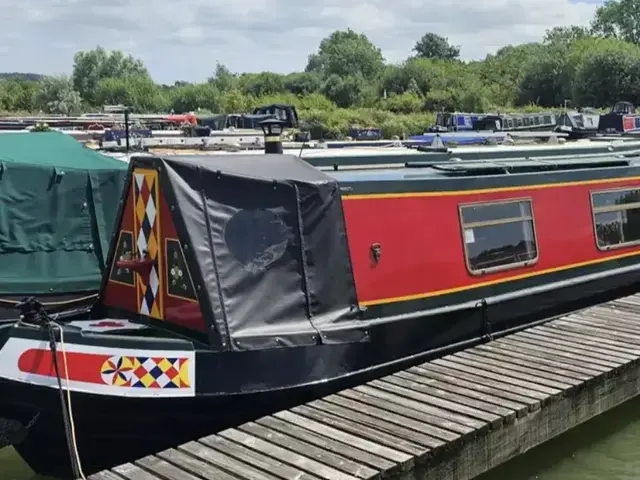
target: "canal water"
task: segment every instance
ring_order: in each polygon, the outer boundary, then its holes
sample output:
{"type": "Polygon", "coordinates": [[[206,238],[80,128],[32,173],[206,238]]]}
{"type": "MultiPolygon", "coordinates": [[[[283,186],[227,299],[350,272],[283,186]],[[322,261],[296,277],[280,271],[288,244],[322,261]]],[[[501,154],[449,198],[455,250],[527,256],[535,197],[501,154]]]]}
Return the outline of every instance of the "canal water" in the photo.
{"type": "MultiPolygon", "coordinates": [[[[569,432],[477,478],[479,480],[637,480],[640,476],[640,397],[592,420],[569,432]]],[[[0,480],[55,480],[48,478],[34,475],[12,449],[0,449],[0,480]]]]}

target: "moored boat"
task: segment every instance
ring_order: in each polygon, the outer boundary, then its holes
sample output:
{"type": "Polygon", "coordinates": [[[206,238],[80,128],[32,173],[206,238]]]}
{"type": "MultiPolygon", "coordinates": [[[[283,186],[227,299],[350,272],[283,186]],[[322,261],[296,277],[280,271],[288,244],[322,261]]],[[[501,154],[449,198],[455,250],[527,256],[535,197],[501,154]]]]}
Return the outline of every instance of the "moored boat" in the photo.
{"type": "Polygon", "coordinates": [[[86,474],[166,448],[255,416],[342,388],[530,323],[636,290],[640,265],[640,158],[613,155],[549,160],[526,159],[410,165],[403,168],[321,172],[294,155],[268,155],[259,161],[253,156],[133,157],[118,219],[118,232],[111,243],[101,297],[86,323],[53,322],[37,304],[25,302],[22,323],[0,327],[0,416],[29,426],[15,448],[36,472],[71,477],[70,466],[62,463],[67,451],[58,380],[71,391],[75,443],[86,474]],[[64,332],[52,353],[48,338],[64,332]]]}
{"type": "Polygon", "coordinates": [[[40,132],[36,133],[7,133],[0,135],[0,259],[2,266],[0,273],[0,321],[15,320],[19,313],[13,306],[26,295],[36,296],[53,313],[62,314],[85,310],[95,302],[106,263],[109,242],[113,232],[118,203],[127,173],[127,164],[84,148],[71,138],[58,132],[40,132]]]}

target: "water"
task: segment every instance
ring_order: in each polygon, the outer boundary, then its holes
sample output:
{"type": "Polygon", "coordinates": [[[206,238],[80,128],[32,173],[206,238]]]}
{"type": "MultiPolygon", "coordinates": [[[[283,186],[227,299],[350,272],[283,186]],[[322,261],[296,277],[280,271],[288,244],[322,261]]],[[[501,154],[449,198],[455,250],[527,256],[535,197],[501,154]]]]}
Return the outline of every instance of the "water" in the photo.
{"type": "MultiPolygon", "coordinates": [[[[593,420],[477,478],[479,480],[637,480],[640,476],[640,401],[639,397],[593,420]]],[[[11,448],[0,450],[0,480],[56,480],[34,475],[11,448]]]]}

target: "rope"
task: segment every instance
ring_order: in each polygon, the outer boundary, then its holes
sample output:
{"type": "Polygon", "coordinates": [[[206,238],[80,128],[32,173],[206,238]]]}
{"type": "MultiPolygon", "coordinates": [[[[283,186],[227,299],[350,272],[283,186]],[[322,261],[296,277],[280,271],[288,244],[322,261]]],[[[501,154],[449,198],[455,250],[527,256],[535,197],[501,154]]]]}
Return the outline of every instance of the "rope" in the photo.
{"type": "MultiPolygon", "coordinates": [[[[92,299],[97,298],[99,294],[95,293],[97,294],[93,294],[69,300],[50,302],[44,302],[40,304],[43,306],[47,306],[52,307],[70,305],[75,303],[79,303],[84,301],[92,299]]],[[[0,298],[0,304],[3,304],[13,306],[17,306],[21,301],[0,298]]]]}
{"type": "Polygon", "coordinates": [[[48,328],[53,361],[59,389],[65,432],[74,479],[78,479],[87,480],[81,466],[81,462],[77,446],[77,442],[72,408],[71,393],[66,352],[64,344],[64,333],[62,327],[51,320],[49,320],[48,328]],[[60,334],[60,344],[62,352],[66,389],[66,399],[62,385],[57,356],[57,345],[54,330],[56,327],[60,334]]]}

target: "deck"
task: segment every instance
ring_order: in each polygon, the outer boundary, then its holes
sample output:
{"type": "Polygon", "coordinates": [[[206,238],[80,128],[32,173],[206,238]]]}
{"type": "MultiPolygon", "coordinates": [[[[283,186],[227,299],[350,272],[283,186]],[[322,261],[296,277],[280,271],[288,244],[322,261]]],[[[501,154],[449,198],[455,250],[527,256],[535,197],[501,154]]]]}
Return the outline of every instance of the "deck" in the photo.
{"type": "Polygon", "coordinates": [[[639,294],[574,313],[546,323],[397,373],[279,413],[90,476],[90,480],[259,480],[308,479],[343,480],[397,478],[406,479],[470,479],[640,394],[640,298],[639,294]]]}

